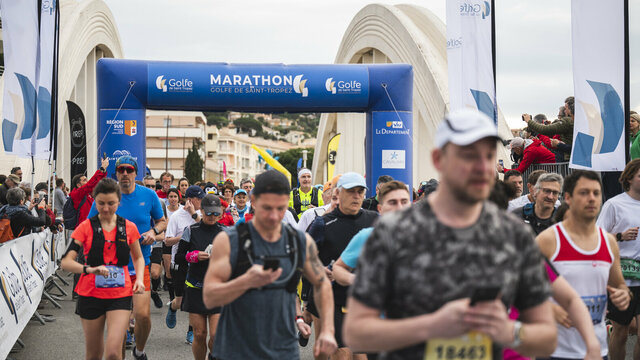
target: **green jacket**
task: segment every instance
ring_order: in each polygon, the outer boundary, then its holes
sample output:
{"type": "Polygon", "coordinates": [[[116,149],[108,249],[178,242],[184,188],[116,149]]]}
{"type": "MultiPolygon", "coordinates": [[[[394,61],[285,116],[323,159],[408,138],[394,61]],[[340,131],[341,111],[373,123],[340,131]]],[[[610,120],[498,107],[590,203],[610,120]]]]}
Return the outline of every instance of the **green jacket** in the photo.
{"type": "Polygon", "coordinates": [[[550,137],[557,134],[560,135],[561,141],[568,145],[572,145],[573,139],[573,134],[574,122],[572,118],[568,117],[565,117],[561,120],[557,121],[552,124],[548,125],[539,124],[534,120],[532,119],[528,121],[528,128],[533,132],[549,136],[550,137]]]}
{"type": "Polygon", "coordinates": [[[640,130],[635,136],[633,135],[630,136],[630,154],[631,160],[638,158],[640,158],[640,130]]]}

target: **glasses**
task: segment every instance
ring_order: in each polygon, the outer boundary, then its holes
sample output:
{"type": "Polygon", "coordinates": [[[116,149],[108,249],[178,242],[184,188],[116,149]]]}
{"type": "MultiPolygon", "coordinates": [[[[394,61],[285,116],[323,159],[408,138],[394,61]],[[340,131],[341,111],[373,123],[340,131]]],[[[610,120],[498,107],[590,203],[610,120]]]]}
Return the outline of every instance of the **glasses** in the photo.
{"type": "Polygon", "coordinates": [[[156,189],[154,188],[156,187],[155,184],[146,184],[145,187],[150,188],[156,189]]]}
{"type": "Polygon", "coordinates": [[[546,188],[541,188],[542,192],[546,195],[559,196],[559,191],[546,188]]]}
{"type": "Polygon", "coordinates": [[[119,173],[122,174],[126,172],[127,174],[131,174],[135,172],[135,169],[132,167],[126,166],[123,166],[119,167],[115,170],[119,173]]]}

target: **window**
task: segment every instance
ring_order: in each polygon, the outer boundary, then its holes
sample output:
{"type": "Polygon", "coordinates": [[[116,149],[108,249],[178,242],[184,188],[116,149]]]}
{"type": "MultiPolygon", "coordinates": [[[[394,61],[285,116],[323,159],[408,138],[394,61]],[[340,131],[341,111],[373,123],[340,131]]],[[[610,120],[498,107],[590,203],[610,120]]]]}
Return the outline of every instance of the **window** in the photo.
{"type": "Polygon", "coordinates": [[[243,158],[242,161],[242,165],[243,169],[248,169],[250,166],[250,160],[246,158],[243,158]]]}
{"type": "Polygon", "coordinates": [[[165,148],[171,148],[171,140],[162,140],[162,147],[165,148]]]}
{"type": "Polygon", "coordinates": [[[214,136],[214,134],[210,133],[212,134],[208,134],[208,140],[213,140],[214,136]]]}
{"type": "Polygon", "coordinates": [[[168,127],[166,126],[171,127],[171,123],[172,119],[168,117],[163,119],[163,126],[168,127]]]}
{"type": "Polygon", "coordinates": [[[207,157],[209,158],[213,158],[215,153],[216,152],[210,151],[207,153],[207,157]]]}

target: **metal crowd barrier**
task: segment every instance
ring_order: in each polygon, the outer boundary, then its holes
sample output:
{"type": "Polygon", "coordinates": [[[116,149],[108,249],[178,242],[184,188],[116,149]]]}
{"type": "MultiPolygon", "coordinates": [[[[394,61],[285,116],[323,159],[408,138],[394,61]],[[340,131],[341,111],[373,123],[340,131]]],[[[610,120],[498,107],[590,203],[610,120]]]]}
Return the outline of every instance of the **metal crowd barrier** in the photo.
{"type": "Polygon", "coordinates": [[[523,195],[528,194],[527,181],[528,176],[534,171],[539,170],[544,170],[547,172],[560,174],[564,178],[573,171],[569,167],[569,162],[562,162],[560,163],[547,163],[533,164],[522,174],[523,180],[523,195]]]}

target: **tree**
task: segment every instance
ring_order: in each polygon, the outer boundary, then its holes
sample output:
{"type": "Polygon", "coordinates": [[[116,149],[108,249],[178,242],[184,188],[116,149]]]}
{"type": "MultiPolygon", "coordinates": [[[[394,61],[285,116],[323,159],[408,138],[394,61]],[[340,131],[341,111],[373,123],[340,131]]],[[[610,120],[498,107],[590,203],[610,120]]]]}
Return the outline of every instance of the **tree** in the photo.
{"type": "Polygon", "coordinates": [[[263,132],[262,125],[259,121],[252,117],[244,116],[239,118],[234,121],[234,125],[242,131],[240,132],[247,132],[250,130],[256,130],[256,136],[263,136],[263,132]]]}
{"type": "Polygon", "coordinates": [[[198,152],[198,147],[194,143],[192,147],[189,151],[187,156],[185,160],[185,166],[184,173],[190,184],[193,184],[198,181],[202,180],[202,175],[203,167],[204,163],[198,152]]]}
{"type": "MultiPolygon", "coordinates": [[[[297,186],[297,164],[299,159],[302,158],[302,150],[308,150],[307,159],[307,167],[310,168],[313,161],[314,152],[314,148],[296,148],[283,152],[274,154],[274,158],[279,157],[278,161],[291,173],[292,188],[293,187],[297,186]]],[[[316,179],[312,179],[315,181],[316,179]]]]}

